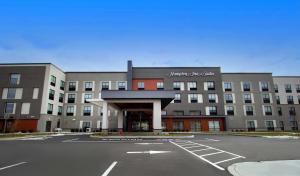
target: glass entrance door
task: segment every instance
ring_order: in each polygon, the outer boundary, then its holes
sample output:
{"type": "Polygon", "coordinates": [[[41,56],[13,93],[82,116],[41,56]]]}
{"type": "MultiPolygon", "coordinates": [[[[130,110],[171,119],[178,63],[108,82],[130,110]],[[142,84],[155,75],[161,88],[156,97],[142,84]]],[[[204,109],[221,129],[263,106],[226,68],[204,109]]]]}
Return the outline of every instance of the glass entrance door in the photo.
{"type": "Polygon", "coordinates": [[[191,131],[193,132],[197,132],[201,131],[201,125],[200,121],[191,121],[191,131]]]}

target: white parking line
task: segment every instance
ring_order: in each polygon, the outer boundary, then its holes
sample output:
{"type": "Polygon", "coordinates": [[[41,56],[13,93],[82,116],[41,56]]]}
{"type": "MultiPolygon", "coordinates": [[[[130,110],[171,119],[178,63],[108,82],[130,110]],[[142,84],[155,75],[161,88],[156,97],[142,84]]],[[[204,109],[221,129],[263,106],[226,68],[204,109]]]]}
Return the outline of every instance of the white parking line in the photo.
{"type": "Polygon", "coordinates": [[[185,147],[187,149],[198,147],[203,147],[201,146],[195,145],[197,146],[193,146],[185,147]]]}
{"type": "Polygon", "coordinates": [[[115,166],[117,163],[117,161],[114,161],[108,168],[101,176],[107,176],[115,166]]]}
{"type": "Polygon", "coordinates": [[[224,153],[221,151],[217,152],[207,154],[201,155],[200,154],[201,157],[213,155],[221,153],[224,153]]]}
{"type": "Polygon", "coordinates": [[[27,163],[28,162],[21,162],[19,163],[18,163],[4,167],[0,168],[0,171],[6,169],[20,165],[27,163]]]}

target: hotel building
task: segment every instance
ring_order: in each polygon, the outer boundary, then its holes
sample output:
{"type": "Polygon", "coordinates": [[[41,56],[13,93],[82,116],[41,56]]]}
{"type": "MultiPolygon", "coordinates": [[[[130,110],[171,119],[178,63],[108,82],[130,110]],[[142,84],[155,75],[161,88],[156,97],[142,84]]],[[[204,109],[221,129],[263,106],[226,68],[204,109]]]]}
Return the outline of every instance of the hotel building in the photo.
{"type": "Polygon", "coordinates": [[[0,91],[2,95],[0,102],[0,130],[10,132],[54,131],[57,127],[67,131],[151,131],[157,132],[166,131],[261,131],[298,130],[300,110],[300,77],[273,77],[271,73],[222,73],[220,67],[133,67],[132,62],[128,61],[127,70],[122,72],[65,72],[51,63],[33,63],[0,64],[0,91]]]}

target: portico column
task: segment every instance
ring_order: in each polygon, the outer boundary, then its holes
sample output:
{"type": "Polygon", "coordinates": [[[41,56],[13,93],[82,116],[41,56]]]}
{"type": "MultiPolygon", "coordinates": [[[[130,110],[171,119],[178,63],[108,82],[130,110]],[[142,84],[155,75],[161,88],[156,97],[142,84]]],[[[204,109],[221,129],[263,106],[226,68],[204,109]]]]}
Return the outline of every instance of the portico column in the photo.
{"type": "Polygon", "coordinates": [[[161,120],[161,101],[159,100],[157,100],[153,102],[153,132],[156,133],[161,133],[162,129],[161,120]]]}
{"type": "Polygon", "coordinates": [[[102,124],[102,132],[108,132],[108,104],[105,100],[103,103],[103,109],[102,124]]]}
{"type": "Polygon", "coordinates": [[[122,111],[118,111],[118,130],[119,132],[123,132],[123,111],[121,110],[122,111]]]}

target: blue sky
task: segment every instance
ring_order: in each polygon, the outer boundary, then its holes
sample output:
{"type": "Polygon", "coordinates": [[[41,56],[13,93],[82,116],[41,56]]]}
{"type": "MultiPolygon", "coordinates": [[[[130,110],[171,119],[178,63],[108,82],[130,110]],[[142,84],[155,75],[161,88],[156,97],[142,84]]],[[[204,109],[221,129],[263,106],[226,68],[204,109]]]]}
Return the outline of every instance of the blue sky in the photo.
{"type": "Polygon", "coordinates": [[[0,0],[0,62],[51,62],[68,71],[91,71],[126,70],[126,59],[132,59],[135,66],[221,66],[223,72],[272,72],[276,75],[300,75],[300,0],[294,0],[155,0],[70,0],[25,0],[0,0]]]}

